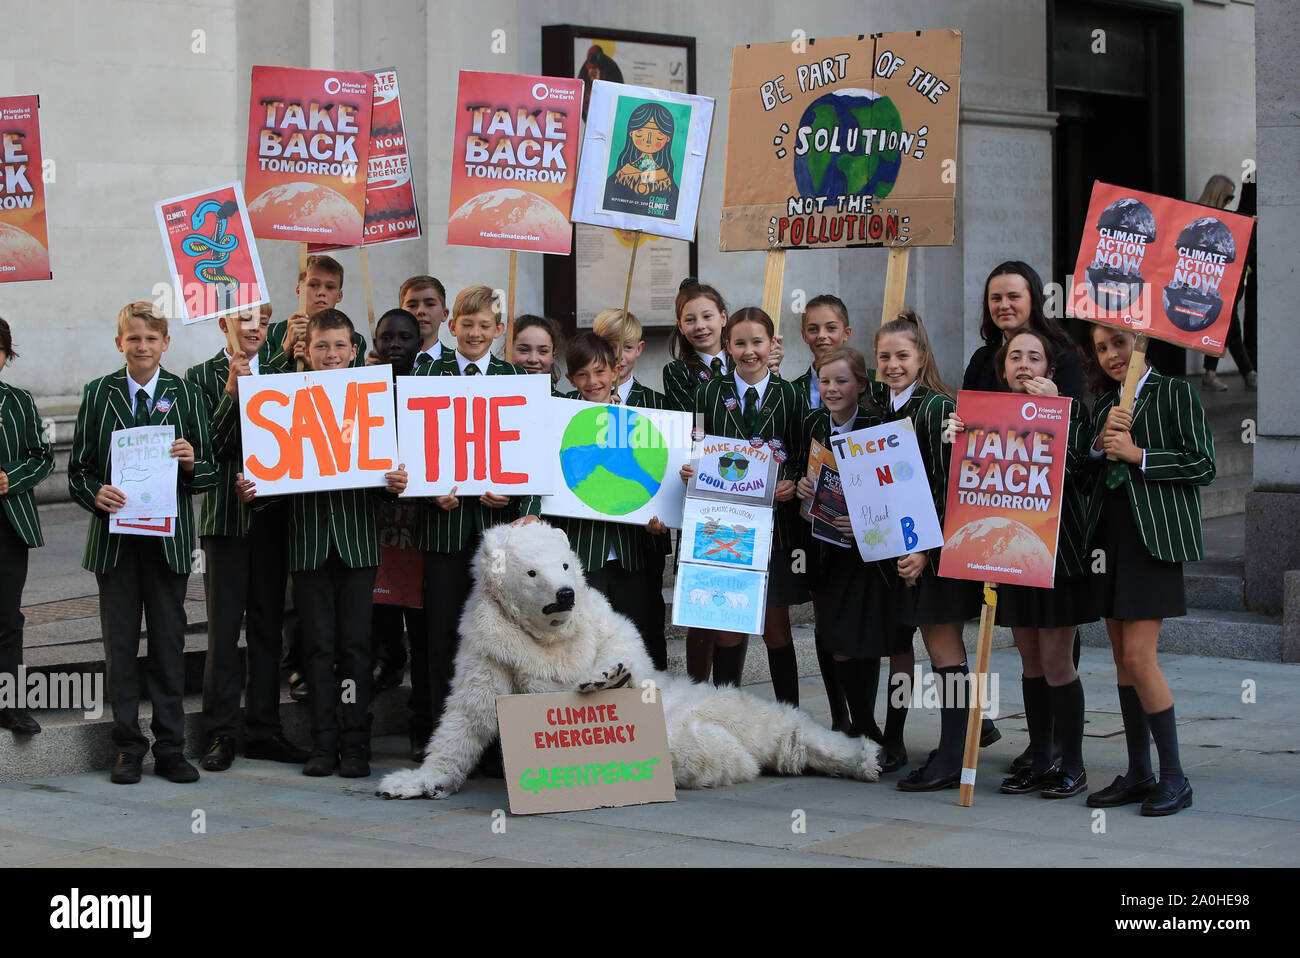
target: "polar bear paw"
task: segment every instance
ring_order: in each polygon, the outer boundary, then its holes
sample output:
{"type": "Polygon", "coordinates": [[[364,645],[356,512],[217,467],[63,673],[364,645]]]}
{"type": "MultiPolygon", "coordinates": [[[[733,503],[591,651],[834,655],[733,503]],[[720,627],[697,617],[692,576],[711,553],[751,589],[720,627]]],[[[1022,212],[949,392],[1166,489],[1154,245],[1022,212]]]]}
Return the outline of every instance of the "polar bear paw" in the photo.
{"type": "Polygon", "coordinates": [[[855,778],[862,781],[876,782],[879,778],[880,770],[881,747],[876,744],[864,738],[862,751],[853,772],[855,778]]]}
{"type": "Polygon", "coordinates": [[[408,769],[391,773],[382,779],[376,791],[376,795],[388,799],[408,799],[425,798],[438,799],[447,798],[452,792],[447,786],[429,781],[419,769],[408,769]]]}
{"type": "Polygon", "coordinates": [[[601,690],[621,688],[627,686],[631,680],[631,674],[627,666],[620,662],[601,672],[599,677],[590,681],[580,683],[578,687],[579,692],[588,693],[601,690]]]}

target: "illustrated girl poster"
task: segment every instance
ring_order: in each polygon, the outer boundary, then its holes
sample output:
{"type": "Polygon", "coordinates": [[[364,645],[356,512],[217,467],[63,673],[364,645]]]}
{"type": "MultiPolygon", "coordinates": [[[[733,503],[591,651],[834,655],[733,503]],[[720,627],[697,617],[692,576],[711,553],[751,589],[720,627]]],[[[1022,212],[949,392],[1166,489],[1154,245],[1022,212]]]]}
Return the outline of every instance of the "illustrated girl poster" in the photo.
{"type": "Polygon", "coordinates": [[[610,228],[643,231],[683,240],[693,240],[714,106],[713,99],[595,79],[592,88],[572,220],[610,228]]]}

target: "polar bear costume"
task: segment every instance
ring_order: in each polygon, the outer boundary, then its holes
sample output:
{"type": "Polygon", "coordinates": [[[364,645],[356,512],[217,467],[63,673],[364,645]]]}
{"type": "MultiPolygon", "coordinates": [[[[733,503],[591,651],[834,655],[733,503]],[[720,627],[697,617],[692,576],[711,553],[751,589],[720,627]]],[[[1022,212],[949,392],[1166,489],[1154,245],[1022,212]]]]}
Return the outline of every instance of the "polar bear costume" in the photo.
{"type": "Polygon", "coordinates": [[[455,663],[453,687],[421,768],[393,772],[383,778],[376,793],[387,798],[445,798],[458,790],[497,734],[496,696],[503,694],[584,691],[640,685],[646,679],[654,680],[662,697],[675,782],[681,788],[718,786],[755,779],[763,770],[792,775],[810,770],[874,782],[879,775],[879,746],[822,728],[805,713],[785,704],[767,701],[730,686],[718,688],[654,670],[632,622],[612,610],[604,595],[586,585],[580,564],[562,530],[537,522],[519,526],[499,525],[487,531],[473,562],[474,583],[460,623],[462,641],[455,663]]]}

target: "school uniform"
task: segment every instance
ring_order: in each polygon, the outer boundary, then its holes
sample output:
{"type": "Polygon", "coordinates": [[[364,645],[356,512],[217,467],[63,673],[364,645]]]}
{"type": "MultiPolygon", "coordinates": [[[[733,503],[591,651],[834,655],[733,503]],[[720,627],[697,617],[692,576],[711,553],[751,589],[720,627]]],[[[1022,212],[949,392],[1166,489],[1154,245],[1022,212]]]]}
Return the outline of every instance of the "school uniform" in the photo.
{"type": "MultiPolygon", "coordinates": [[[[706,434],[748,440],[759,436],[769,445],[775,439],[785,458],[779,464],[777,479],[797,482],[802,476],[805,463],[800,461],[799,451],[805,448],[802,432],[804,409],[792,385],[770,372],[756,388],[766,383],[759,396],[755,424],[747,429],[744,420],[744,397],[750,386],[737,379],[734,371],[702,384],[695,396],[695,413],[702,418],[706,434]]],[[[809,601],[805,571],[793,571],[793,550],[804,545],[798,499],[774,503],[772,550],[769,563],[767,606],[789,606],[809,601]]]]}
{"type": "Polygon", "coordinates": [[[725,350],[711,358],[696,353],[689,364],[676,358],[664,366],[662,376],[664,388],[665,408],[678,411],[694,412],[695,408],[695,393],[701,385],[726,374],[733,369],[725,350]]]}
{"type": "MultiPolygon", "coordinates": [[[[269,324],[267,339],[260,354],[277,354],[283,357],[284,353],[283,349],[288,330],[288,321],[284,320],[269,324]]],[[[352,344],[357,347],[356,354],[349,366],[353,368],[364,366],[368,349],[365,337],[354,328],[352,335],[352,344]]]]}
{"type": "Polygon", "coordinates": [[[112,740],[119,751],[141,759],[149,748],[138,722],[140,684],[137,663],[141,613],[147,623],[149,696],[153,705],[154,758],[180,758],[184,750],[183,670],[186,582],[194,561],[195,533],[189,495],[214,486],[218,480],[211,453],[203,398],[195,387],[160,367],[149,384],[139,388],[123,369],[93,381],[84,388],[68,464],[68,488],[72,499],[91,512],[82,567],[97,575],[109,692],[114,718],[112,740]],[[175,425],[177,437],[187,439],[194,449],[195,464],[192,474],[178,469],[178,512],[172,537],[157,537],[109,534],[109,513],[98,510],[93,501],[100,487],[111,482],[110,450],[112,432],[137,425],[175,425]]]}
{"type": "MultiPolygon", "coordinates": [[[[1145,451],[1143,464],[1112,463],[1090,447],[1090,464],[1093,475],[1085,529],[1094,547],[1104,551],[1105,571],[1096,577],[1102,616],[1119,619],[1161,619],[1186,614],[1182,564],[1202,558],[1201,512],[1199,486],[1210,484],[1216,475],[1212,431],[1197,392],[1187,382],[1150,370],[1139,383],[1131,431],[1133,443],[1145,451]]],[[[1111,408],[1119,402],[1119,386],[1099,396],[1093,416],[1093,438],[1100,435],[1111,408]]]]}
{"type": "Polygon", "coordinates": [[[444,345],[440,343],[436,343],[427,350],[421,349],[417,354],[413,363],[411,375],[417,374],[413,371],[424,365],[435,363],[446,353],[451,351],[444,345]]]}
{"type": "MultiPolygon", "coordinates": [[[[207,742],[218,736],[235,737],[239,725],[240,695],[245,675],[237,647],[241,625],[246,623],[247,693],[243,726],[246,745],[281,735],[279,666],[287,575],[287,509],[275,498],[258,510],[241,501],[235,489],[235,476],[243,470],[239,403],[225,391],[231,358],[224,349],[210,359],[187,370],[186,377],[204,398],[219,484],[203,493],[200,505],[199,536],[205,559],[204,574],[208,620],[208,643],[203,682],[203,729],[207,742]]],[[[278,366],[260,355],[250,362],[252,376],[284,371],[283,353],[278,366]]]]}
{"type": "Polygon", "coordinates": [[[54,463],[51,446],[42,429],[40,416],[29,391],[0,382],[0,470],[8,476],[9,488],[0,498],[3,514],[0,518],[0,675],[16,676],[22,657],[24,617],[21,612],[21,601],[28,569],[28,550],[45,545],[33,493],[34,488],[51,473],[54,463]]]}
{"type": "Polygon", "coordinates": [[[803,402],[806,410],[811,411],[822,407],[819,389],[819,382],[814,369],[811,365],[804,373],[792,380],[792,384],[803,402]]]}
{"type": "MultiPolygon", "coordinates": [[[[1000,377],[996,362],[996,356],[1003,344],[991,345],[986,343],[980,346],[972,355],[964,374],[961,389],[966,390],[991,391],[1006,391],[1005,385],[1000,377]]],[[[1086,404],[1087,397],[1082,360],[1079,351],[1072,346],[1061,354],[1057,362],[1057,366],[1051,378],[1057,386],[1059,395],[1086,404]]]]}
{"type": "MultiPolygon", "coordinates": [[[[424,550],[424,597],[430,683],[429,734],[435,729],[451,685],[455,655],[459,645],[459,620],[472,585],[470,566],[484,530],[501,523],[512,521],[523,514],[540,515],[540,498],[533,496],[512,498],[510,505],[499,509],[484,506],[477,496],[461,496],[456,509],[444,510],[431,501],[426,504],[420,544],[424,550]]],[[[414,370],[414,375],[449,376],[472,375],[527,375],[525,370],[489,354],[472,363],[456,350],[446,349],[437,362],[424,364],[414,370]]],[[[412,739],[421,730],[413,726],[412,739]]]]}

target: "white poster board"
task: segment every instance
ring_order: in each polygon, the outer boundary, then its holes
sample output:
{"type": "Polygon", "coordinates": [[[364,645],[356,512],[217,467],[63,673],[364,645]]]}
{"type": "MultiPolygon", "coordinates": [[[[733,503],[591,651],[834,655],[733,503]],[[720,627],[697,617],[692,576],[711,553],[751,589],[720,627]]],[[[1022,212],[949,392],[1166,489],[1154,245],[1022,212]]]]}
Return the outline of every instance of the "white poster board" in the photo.
{"type": "Polygon", "coordinates": [[[675,625],[761,635],[765,617],[767,572],[747,569],[729,569],[712,564],[683,562],[679,566],[674,588],[672,621],[675,625]]]}
{"type": "Polygon", "coordinates": [[[772,509],[737,501],[717,501],[688,498],[685,502],[679,551],[682,562],[705,562],[732,568],[766,569],[770,557],[773,516],[772,509]]]}
{"type": "Polygon", "coordinates": [[[127,501],[113,516],[118,519],[159,518],[178,516],[177,499],[178,460],[171,456],[170,450],[176,436],[175,425],[133,427],[112,432],[110,463],[112,485],[123,492],[127,501]]]}
{"type": "Polygon", "coordinates": [[[689,484],[687,494],[692,497],[731,500],[739,499],[757,505],[772,506],[778,477],[778,462],[770,444],[753,445],[747,441],[725,437],[705,435],[694,447],[694,474],[689,484]]]}

